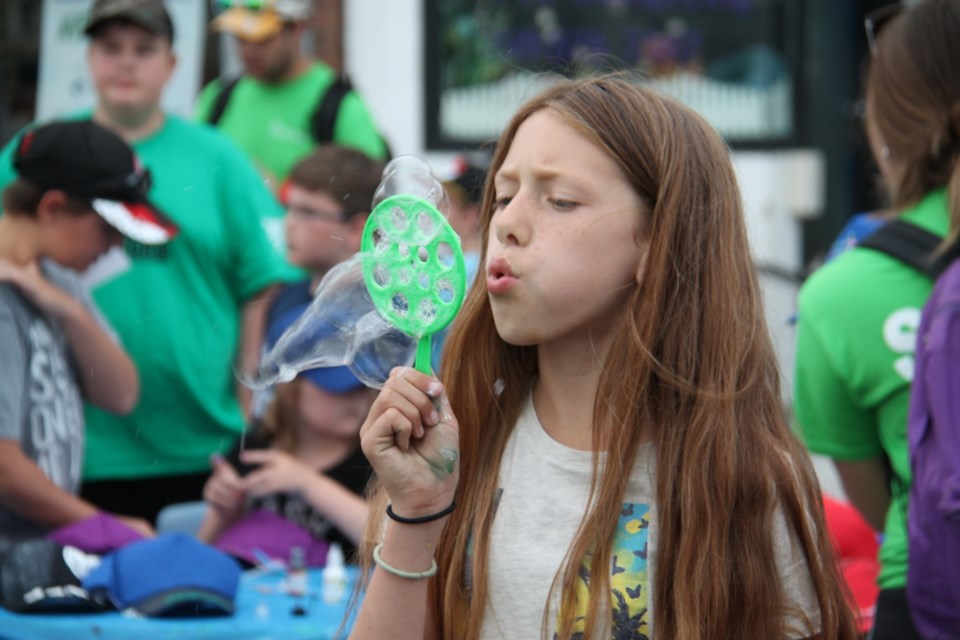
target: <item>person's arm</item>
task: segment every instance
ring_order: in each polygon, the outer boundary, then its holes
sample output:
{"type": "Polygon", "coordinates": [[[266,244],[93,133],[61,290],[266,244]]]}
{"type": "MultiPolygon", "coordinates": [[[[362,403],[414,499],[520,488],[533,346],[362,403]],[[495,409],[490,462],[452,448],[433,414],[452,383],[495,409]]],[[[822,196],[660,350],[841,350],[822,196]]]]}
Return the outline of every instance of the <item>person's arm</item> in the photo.
{"type": "MultiPolygon", "coordinates": [[[[262,290],[253,296],[244,305],[242,314],[240,338],[241,342],[238,349],[239,370],[246,376],[253,376],[256,372],[259,362],[265,329],[266,314],[272,300],[280,289],[282,285],[272,285],[262,290]]],[[[250,389],[238,381],[237,392],[246,419],[250,417],[252,393],[250,389]]]]}
{"type": "Polygon", "coordinates": [[[864,460],[848,461],[835,459],[834,462],[844,490],[850,502],[875,531],[883,531],[891,496],[889,491],[890,471],[886,460],[883,456],[864,460]]]}
{"type": "Polygon", "coordinates": [[[26,457],[17,442],[9,439],[0,439],[0,459],[3,463],[0,467],[0,500],[6,508],[31,521],[49,528],[57,528],[95,515],[98,511],[93,505],[62,489],[52,482],[33,461],[26,457]]]}
{"type": "Polygon", "coordinates": [[[875,412],[852,391],[843,365],[838,362],[838,347],[824,337],[841,331],[835,325],[823,326],[817,313],[833,300],[817,300],[812,310],[801,305],[797,327],[796,363],[794,398],[794,409],[806,443],[810,451],[831,457],[849,499],[872,527],[883,532],[886,511],[890,501],[890,477],[875,412]]]}
{"type": "MultiPolygon", "coordinates": [[[[45,475],[36,464],[24,455],[18,442],[7,439],[0,439],[0,459],[3,463],[0,467],[0,501],[4,507],[26,519],[46,528],[54,529],[80,521],[95,515],[99,511],[94,505],[60,488],[45,475]]],[[[123,523],[145,536],[154,536],[154,529],[144,520],[114,514],[123,523]]]]}
{"type": "Polygon", "coordinates": [[[76,361],[80,385],[87,400],[96,406],[113,413],[124,414],[133,410],[139,398],[139,378],[135,365],[123,349],[106,333],[86,307],[76,299],[47,280],[36,262],[23,267],[0,261],[0,281],[8,281],[17,286],[31,302],[61,323],[70,349],[76,361]]]}
{"type": "Polygon", "coordinates": [[[296,492],[315,510],[323,515],[353,543],[358,544],[362,538],[368,512],[367,502],[361,497],[327,476],[301,463],[281,450],[248,450],[241,453],[243,463],[260,467],[243,479],[242,484],[248,495],[259,497],[281,492],[296,492]]]}
{"type": "MultiPolygon", "coordinates": [[[[361,430],[362,447],[391,503],[394,513],[407,518],[416,518],[443,512],[452,502],[459,475],[459,447],[458,424],[439,382],[411,368],[396,368],[375,401],[361,430]],[[442,415],[437,416],[433,398],[441,399],[442,415]]],[[[439,637],[439,630],[433,626],[428,595],[429,578],[402,577],[393,572],[418,573],[428,571],[435,561],[435,550],[448,517],[443,517],[426,523],[408,524],[389,519],[379,553],[380,557],[363,600],[351,637],[356,640],[390,638],[419,640],[439,637]]]]}

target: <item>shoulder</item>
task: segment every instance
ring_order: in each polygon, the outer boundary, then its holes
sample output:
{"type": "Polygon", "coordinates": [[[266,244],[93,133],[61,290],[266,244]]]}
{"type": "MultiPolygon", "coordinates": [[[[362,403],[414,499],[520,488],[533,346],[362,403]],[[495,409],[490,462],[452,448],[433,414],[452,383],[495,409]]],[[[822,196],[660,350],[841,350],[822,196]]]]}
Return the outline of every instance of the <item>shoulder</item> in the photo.
{"type": "Polygon", "coordinates": [[[290,283],[283,286],[271,302],[267,312],[266,326],[269,327],[281,317],[293,309],[302,307],[306,303],[311,302],[313,298],[310,291],[310,280],[301,280],[301,281],[290,283]]]}
{"type": "MultiPolygon", "coordinates": [[[[239,146],[217,128],[207,123],[187,120],[177,115],[167,114],[165,127],[162,132],[162,139],[149,147],[151,151],[167,154],[175,149],[179,150],[188,149],[191,156],[202,159],[202,161],[219,165],[227,165],[229,169],[243,167],[255,172],[254,166],[248,157],[239,146]]],[[[221,178],[228,179],[236,177],[233,173],[221,171],[221,178]]],[[[138,147],[138,154],[142,150],[138,147]]],[[[210,175],[217,173],[210,171],[210,175]]]]}
{"type": "Polygon", "coordinates": [[[891,256],[868,248],[854,247],[821,268],[809,278],[800,290],[800,304],[802,312],[806,313],[810,310],[831,309],[835,311],[860,308],[893,307],[905,304],[922,304],[932,285],[929,278],[891,256]]]}
{"type": "MultiPolygon", "coordinates": [[[[202,144],[204,148],[219,150],[232,150],[233,146],[228,137],[221,133],[217,128],[205,123],[187,120],[175,114],[167,113],[165,125],[162,133],[166,142],[172,145],[174,140],[179,144],[186,142],[193,144],[202,144]]],[[[191,152],[199,151],[194,147],[190,147],[191,152]]]]}
{"type": "Polygon", "coordinates": [[[70,295],[75,298],[81,298],[85,290],[85,288],[78,274],[72,270],[62,266],[51,260],[42,260],[42,270],[47,279],[56,286],[70,295]]]}
{"type": "Polygon", "coordinates": [[[329,85],[334,83],[341,75],[334,69],[330,66],[320,61],[313,61],[304,77],[308,78],[313,82],[319,85],[329,85]]]}
{"type": "Polygon", "coordinates": [[[18,324],[18,318],[26,313],[23,298],[16,286],[7,282],[0,282],[0,323],[7,325],[11,324],[14,325],[18,324]]]}
{"type": "Polygon", "coordinates": [[[198,96],[198,103],[203,104],[207,103],[220,93],[225,84],[223,80],[217,77],[202,88],[198,96]]]}

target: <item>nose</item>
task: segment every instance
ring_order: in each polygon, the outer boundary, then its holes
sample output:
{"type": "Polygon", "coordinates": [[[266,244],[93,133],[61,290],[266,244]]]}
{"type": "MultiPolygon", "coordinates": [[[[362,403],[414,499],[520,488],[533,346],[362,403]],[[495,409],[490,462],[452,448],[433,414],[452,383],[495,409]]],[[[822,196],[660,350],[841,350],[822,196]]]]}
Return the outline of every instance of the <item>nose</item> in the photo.
{"type": "Polygon", "coordinates": [[[529,203],[524,201],[524,197],[520,193],[512,198],[508,204],[495,213],[491,222],[491,227],[498,242],[504,246],[525,244],[529,235],[525,212],[529,207],[529,203]]]}

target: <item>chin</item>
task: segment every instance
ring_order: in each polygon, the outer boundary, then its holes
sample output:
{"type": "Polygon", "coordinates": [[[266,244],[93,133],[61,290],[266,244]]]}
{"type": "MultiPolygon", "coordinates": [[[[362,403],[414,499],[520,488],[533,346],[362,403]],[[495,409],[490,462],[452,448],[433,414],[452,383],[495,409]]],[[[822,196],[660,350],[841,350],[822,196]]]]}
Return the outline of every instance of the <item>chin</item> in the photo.
{"type": "Polygon", "coordinates": [[[499,337],[505,342],[510,345],[519,347],[530,346],[534,346],[541,343],[542,339],[541,335],[531,332],[530,327],[525,325],[517,326],[510,323],[502,322],[495,322],[495,324],[499,337]]]}

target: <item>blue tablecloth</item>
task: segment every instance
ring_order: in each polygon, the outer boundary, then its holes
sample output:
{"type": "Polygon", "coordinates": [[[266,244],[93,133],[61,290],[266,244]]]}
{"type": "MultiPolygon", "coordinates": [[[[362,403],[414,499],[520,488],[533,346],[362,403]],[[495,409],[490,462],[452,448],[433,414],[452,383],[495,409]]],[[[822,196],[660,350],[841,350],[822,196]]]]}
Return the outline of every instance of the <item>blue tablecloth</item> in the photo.
{"type": "Polygon", "coordinates": [[[346,636],[349,625],[340,626],[347,612],[357,574],[356,567],[348,567],[349,584],[344,601],[333,606],[320,601],[321,570],[311,570],[308,577],[309,591],[306,597],[296,598],[283,591],[283,573],[264,573],[249,571],[243,574],[237,596],[235,615],[227,617],[178,619],[138,618],[116,612],[75,615],[54,614],[50,615],[16,614],[0,609],[0,637],[4,640],[205,640],[292,640],[296,639],[329,640],[346,636]],[[301,615],[295,615],[293,610],[299,603],[306,611],[301,615]]]}

